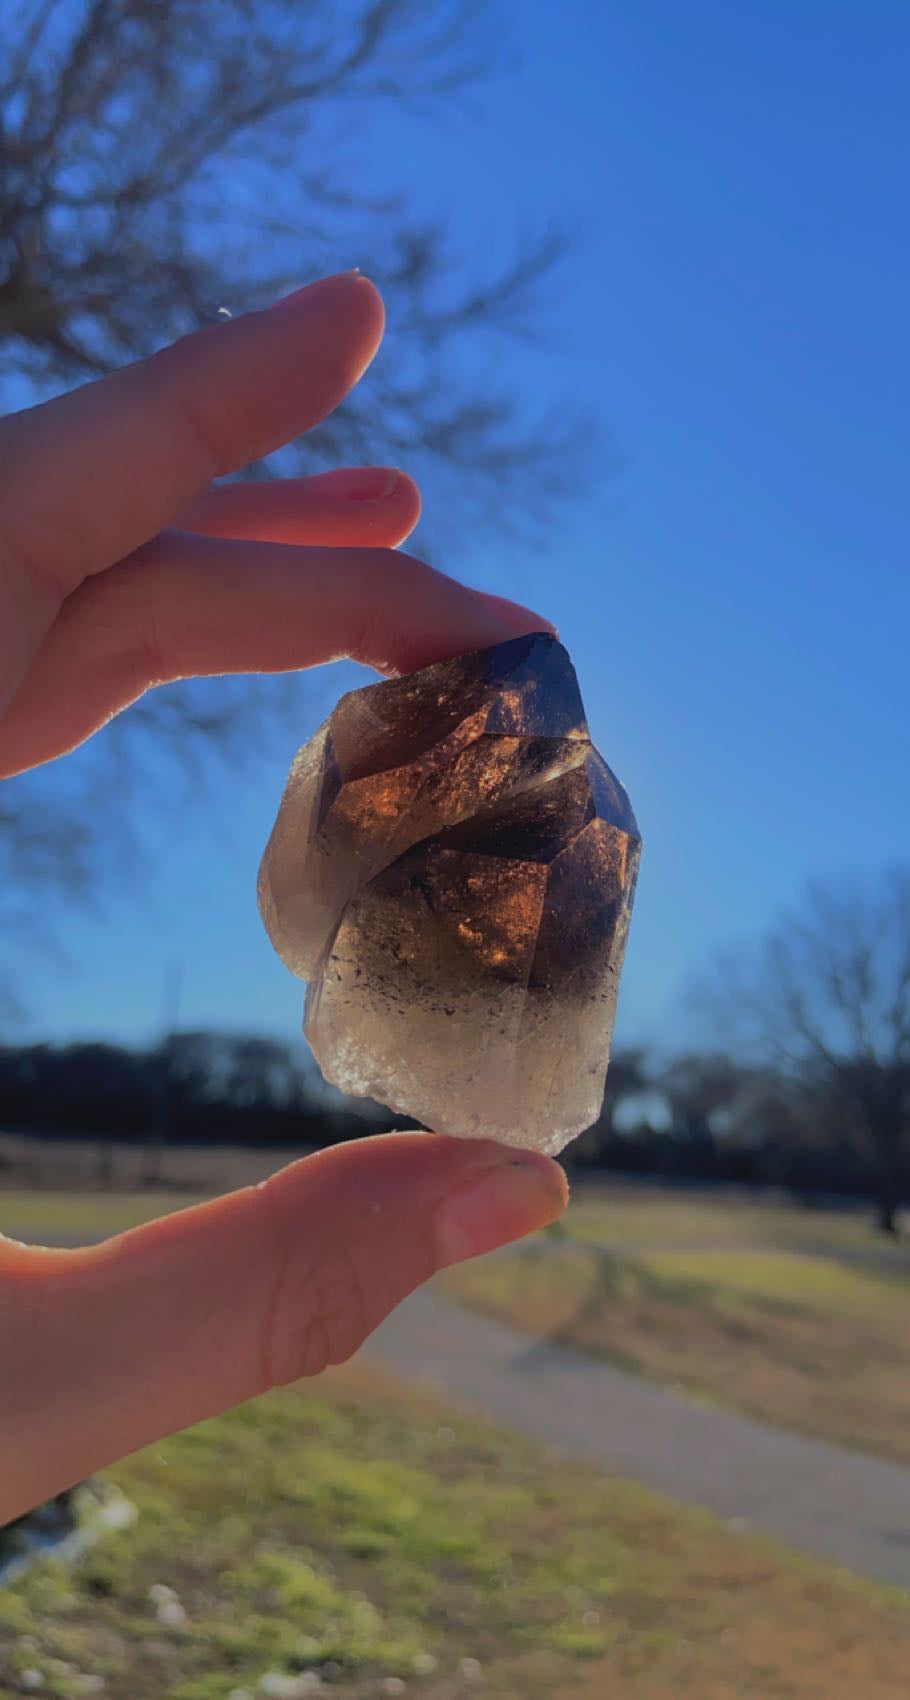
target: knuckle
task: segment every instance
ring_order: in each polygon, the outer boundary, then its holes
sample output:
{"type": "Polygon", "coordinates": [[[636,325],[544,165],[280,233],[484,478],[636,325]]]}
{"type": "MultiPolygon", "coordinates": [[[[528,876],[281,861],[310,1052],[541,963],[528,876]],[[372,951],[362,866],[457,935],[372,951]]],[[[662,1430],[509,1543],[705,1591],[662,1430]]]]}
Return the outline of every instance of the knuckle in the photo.
{"type": "Polygon", "coordinates": [[[320,1373],[331,1364],[341,1363],[355,1351],[367,1333],[365,1299],[351,1258],[347,1251],[337,1248],[301,1262],[293,1253],[284,1259],[276,1275],[263,1320],[262,1335],[262,1373],[266,1386],[275,1386],[320,1373]]]}
{"type": "Polygon", "coordinates": [[[69,588],[66,564],[69,553],[48,521],[44,521],[44,534],[39,540],[37,524],[32,526],[31,532],[27,523],[15,525],[10,515],[0,512],[0,532],[2,539],[0,546],[0,562],[4,578],[12,578],[14,574],[29,582],[58,605],[69,588]]]}
{"type": "Polygon", "coordinates": [[[403,557],[401,552],[385,546],[364,546],[352,551],[352,605],[354,616],[350,653],[355,660],[383,671],[388,670],[395,632],[402,618],[402,610],[398,599],[390,600],[388,589],[390,579],[395,583],[410,566],[411,557],[403,557]]]}
{"type": "Polygon", "coordinates": [[[97,631],[105,633],[108,653],[118,675],[132,687],[143,690],[172,678],[174,670],[173,646],[164,605],[154,593],[155,575],[161,553],[160,539],[156,538],[139,546],[117,567],[84,583],[76,594],[83,615],[92,614],[97,631]]]}
{"type": "Polygon", "coordinates": [[[175,440],[181,437],[192,462],[205,469],[200,480],[215,478],[232,469],[231,460],[222,441],[224,425],[217,408],[196,399],[197,394],[204,397],[208,376],[223,363],[225,324],[209,324],[192,329],[148,358],[150,365],[157,369],[168,395],[171,437],[175,440]]]}

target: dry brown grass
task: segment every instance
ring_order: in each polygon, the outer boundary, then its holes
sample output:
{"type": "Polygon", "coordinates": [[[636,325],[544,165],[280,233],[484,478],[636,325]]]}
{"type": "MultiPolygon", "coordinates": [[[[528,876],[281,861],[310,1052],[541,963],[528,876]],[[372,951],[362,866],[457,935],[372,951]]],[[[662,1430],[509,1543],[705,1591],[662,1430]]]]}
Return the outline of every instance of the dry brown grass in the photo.
{"type": "Polygon", "coordinates": [[[468,1304],[540,1337],[577,1347],[666,1384],[675,1385],[782,1425],[910,1463],[910,1289],[890,1274],[820,1262],[813,1281],[813,1261],[784,1253],[757,1260],[750,1254],[612,1254],[556,1244],[464,1265],[444,1276],[446,1290],[468,1304]]]}
{"type": "MultiPolygon", "coordinates": [[[[150,1157],[142,1144],[124,1142],[110,1144],[88,1139],[47,1139],[0,1133],[0,1190],[34,1190],[96,1192],[145,1190],[144,1177],[150,1157]],[[102,1181],[102,1158],[111,1168],[102,1181]]],[[[155,1189],[209,1196],[257,1182],[292,1160],[307,1153],[304,1146],[298,1150],[228,1146],[172,1146],[163,1151],[155,1189]]]]}

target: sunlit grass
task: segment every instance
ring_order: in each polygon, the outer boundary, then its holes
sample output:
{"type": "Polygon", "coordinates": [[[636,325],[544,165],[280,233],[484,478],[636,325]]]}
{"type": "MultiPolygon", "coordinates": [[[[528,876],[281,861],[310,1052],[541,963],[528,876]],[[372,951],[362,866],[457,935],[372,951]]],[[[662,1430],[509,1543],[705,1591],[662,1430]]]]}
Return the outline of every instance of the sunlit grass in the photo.
{"type": "Polygon", "coordinates": [[[787,1252],[746,1249],[742,1251],[675,1251],[642,1253],[636,1261],[658,1275],[702,1283],[770,1301],[873,1318],[880,1322],[886,1313],[901,1335],[910,1337],[910,1267],[903,1276],[896,1271],[875,1272],[822,1258],[787,1252]]]}
{"type": "Polygon", "coordinates": [[[263,1694],[262,1677],[323,1676],[326,1692],[373,1700],[392,1692],[435,1700],[569,1700],[602,1700],[611,1693],[660,1700],[691,1692],[704,1700],[751,1693],[805,1700],[823,1691],[828,1700],[889,1700],[910,1661],[910,1610],[903,1595],[845,1579],[636,1489],[550,1458],[530,1444],[353,1370],[332,1374],[312,1390],[275,1395],[145,1451],[108,1473],[139,1511],[131,1528],[105,1537],[72,1571],[45,1559],[0,1593],[0,1695],[27,1693],[37,1671],[41,1693],[64,1700],[100,1690],[85,1679],[101,1678],[109,1700],[225,1700],[234,1691],[263,1694]]]}
{"type": "Polygon", "coordinates": [[[199,1201],[207,1194],[153,1189],[140,1192],[58,1192],[40,1189],[0,1190],[0,1232],[14,1238],[33,1239],[64,1239],[75,1243],[103,1238],[199,1201]]]}
{"type": "Polygon", "coordinates": [[[901,1258],[901,1249],[875,1233],[872,1210],[825,1210],[751,1199],[748,1195],[726,1192],[693,1194],[665,1189],[649,1189],[645,1194],[622,1183],[579,1183],[577,1197],[564,1223],[571,1238],[598,1242],[617,1248],[706,1249],[712,1247],[746,1247],[821,1250],[833,1254],[875,1248],[876,1256],[901,1258]]]}
{"type": "Polygon", "coordinates": [[[630,1199],[628,1217],[623,1219],[622,1197],[589,1199],[583,1191],[556,1232],[526,1248],[455,1269],[444,1277],[445,1290],[476,1308],[539,1336],[587,1351],[619,1366],[772,1421],[910,1463],[910,1258],[906,1245],[883,1245],[869,1222],[859,1217],[758,1205],[724,1197],[681,1199],[669,1194],[630,1199]]]}

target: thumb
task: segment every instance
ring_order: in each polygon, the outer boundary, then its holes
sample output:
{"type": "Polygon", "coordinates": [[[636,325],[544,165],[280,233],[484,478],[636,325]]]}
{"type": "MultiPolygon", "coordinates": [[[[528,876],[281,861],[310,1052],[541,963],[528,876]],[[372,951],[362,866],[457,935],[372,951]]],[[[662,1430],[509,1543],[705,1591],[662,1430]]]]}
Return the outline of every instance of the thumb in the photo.
{"type": "Polygon", "coordinates": [[[17,1368],[0,1389],[0,1455],[12,1465],[0,1486],[0,1523],[135,1449],[251,1397],[346,1359],[396,1304],[437,1269],[511,1241],[557,1217],[568,1192],[560,1165],[540,1154],[423,1133],[378,1136],[318,1153],[288,1167],[262,1184],[160,1219],[95,1247],[60,1252],[0,1242],[0,1312],[4,1362],[17,1368]]]}

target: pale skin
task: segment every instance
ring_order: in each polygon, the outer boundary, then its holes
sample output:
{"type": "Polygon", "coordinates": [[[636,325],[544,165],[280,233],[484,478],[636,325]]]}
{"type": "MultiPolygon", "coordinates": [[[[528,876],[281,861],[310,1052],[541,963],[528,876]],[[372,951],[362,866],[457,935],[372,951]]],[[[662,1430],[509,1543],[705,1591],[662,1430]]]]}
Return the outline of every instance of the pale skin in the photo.
{"type": "MultiPolygon", "coordinates": [[[[414,481],[391,468],[346,468],[306,479],[229,485],[214,482],[305,432],[338,405],[369,365],[382,339],[385,312],[376,286],[356,272],[319,281],[269,309],[206,327],[145,360],[43,405],[0,420],[0,775],[13,774],[63,755],[153,685],[193,675],[284,671],[349,655],[386,673],[400,672],[549,624],[515,603],[467,589],[397,548],[416,525],[421,503],[414,481]]],[[[161,1219],[88,1249],[51,1250],[0,1240],[0,1524],[144,1444],[349,1356],[391,1308],[438,1268],[522,1236],[557,1217],[567,1200],[563,1171],[552,1159],[483,1141],[404,1133],[378,1136],[295,1162],[265,1183],[161,1219]]]]}

